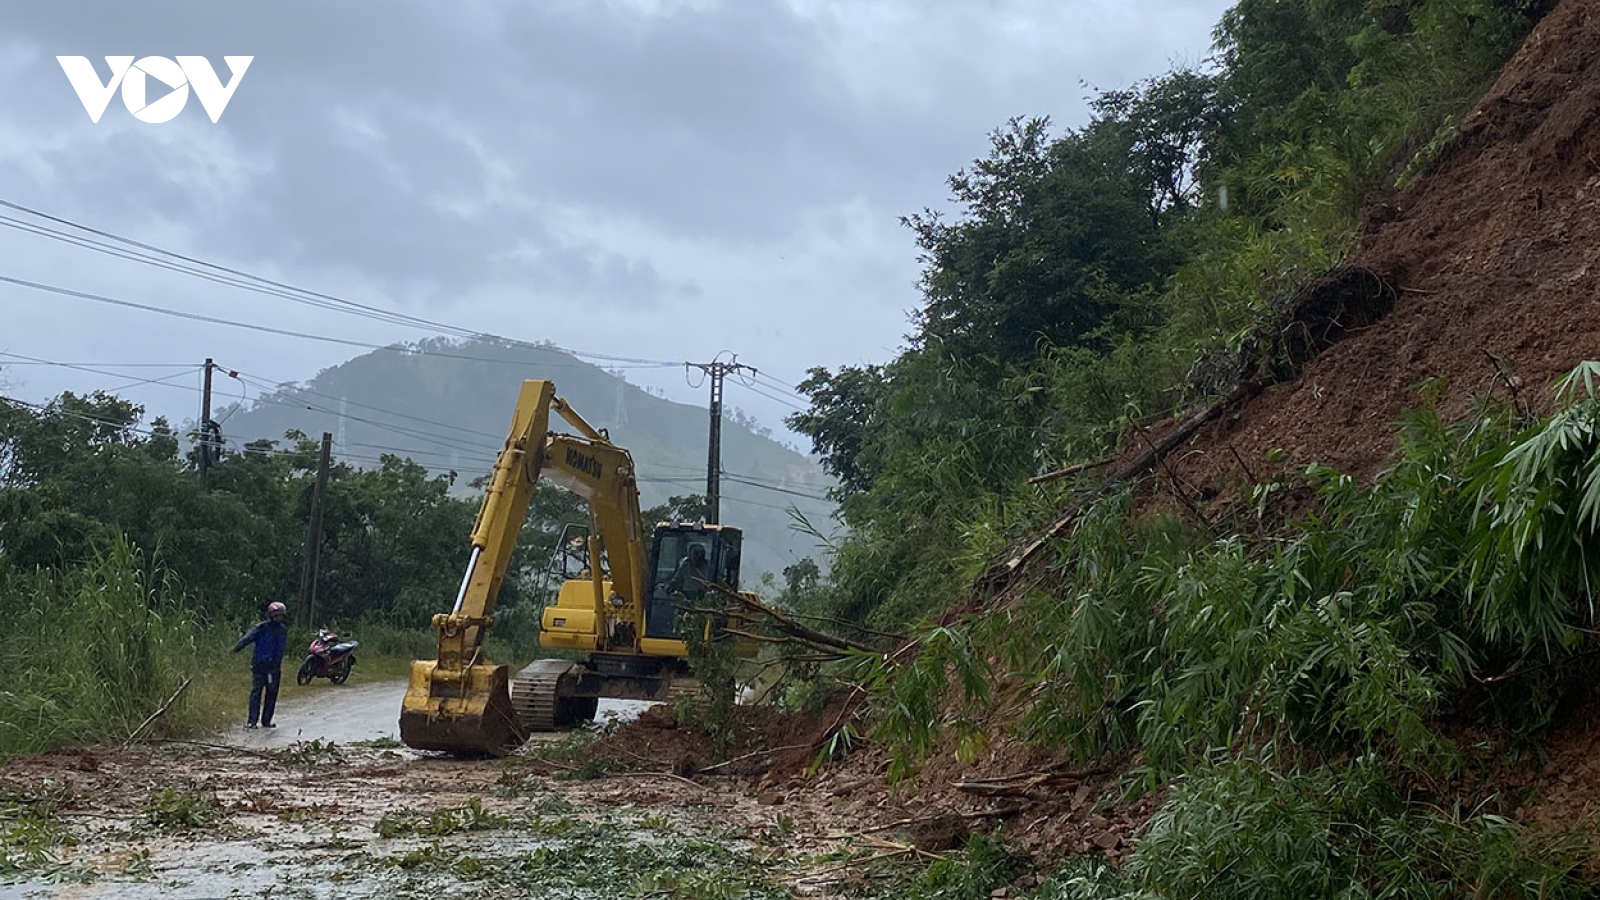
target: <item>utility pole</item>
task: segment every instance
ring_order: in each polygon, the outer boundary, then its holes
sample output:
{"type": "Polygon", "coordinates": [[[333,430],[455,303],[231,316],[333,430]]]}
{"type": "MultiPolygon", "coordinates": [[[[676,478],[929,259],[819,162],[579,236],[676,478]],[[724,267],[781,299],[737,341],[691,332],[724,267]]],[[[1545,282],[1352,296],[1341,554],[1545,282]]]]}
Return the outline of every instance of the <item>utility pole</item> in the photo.
{"type": "Polygon", "coordinates": [[[207,486],[209,469],[213,462],[212,456],[211,435],[212,422],[211,417],[214,362],[213,358],[205,358],[201,419],[199,426],[199,464],[202,488],[207,486]]]}
{"type": "Polygon", "coordinates": [[[720,447],[723,389],[724,378],[727,374],[747,370],[753,374],[757,371],[754,367],[737,363],[736,354],[730,362],[715,360],[709,363],[686,363],[686,369],[690,366],[700,369],[708,375],[711,387],[707,483],[706,499],[707,503],[707,524],[718,524],[720,503],[720,447]]]}
{"type": "Polygon", "coordinates": [[[306,628],[313,627],[313,615],[316,593],[322,532],[322,507],[328,476],[333,435],[328,432],[323,432],[318,467],[311,499],[307,543],[301,578],[301,621],[306,628]]]}

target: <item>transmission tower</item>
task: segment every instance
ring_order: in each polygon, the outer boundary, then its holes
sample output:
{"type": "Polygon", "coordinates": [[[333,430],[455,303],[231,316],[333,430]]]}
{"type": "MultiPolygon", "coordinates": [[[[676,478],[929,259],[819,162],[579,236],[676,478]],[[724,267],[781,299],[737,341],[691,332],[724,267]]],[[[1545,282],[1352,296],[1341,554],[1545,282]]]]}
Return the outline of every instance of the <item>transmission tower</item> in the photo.
{"type": "Polygon", "coordinates": [[[625,399],[626,384],[619,378],[616,385],[615,404],[612,426],[616,427],[626,425],[628,420],[625,399]]]}

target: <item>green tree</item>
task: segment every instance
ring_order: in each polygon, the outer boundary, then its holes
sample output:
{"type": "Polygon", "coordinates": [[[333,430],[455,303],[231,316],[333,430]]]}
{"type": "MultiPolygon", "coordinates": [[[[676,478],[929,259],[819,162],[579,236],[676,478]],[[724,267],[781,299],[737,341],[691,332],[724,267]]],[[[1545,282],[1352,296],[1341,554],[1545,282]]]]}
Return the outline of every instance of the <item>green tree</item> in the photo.
{"type": "Polygon", "coordinates": [[[1125,330],[1129,323],[1116,323],[1125,296],[1161,283],[1177,262],[1150,211],[1160,205],[1143,177],[1128,162],[1134,130],[1100,124],[1051,140],[1046,119],[1016,119],[993,135],[990,155],[950,178],[953,201],[963,209],[961,219],[950,223],[933,210],[904,218],[922,250],[924,306],[916,313],[915,346],[997,372],[1037,359],[1041,346],[1100,346],[1109,331],[1125,330]]]}
{"type": "Polygon", "coordinates": [[[692,522],[707,519],[709,515],[709,502],[703,494],[680,495],[670,496],[666,503],[644,510],[641,514],[643,521],[649,525],[659,522],[670,521],[692,522]]]}

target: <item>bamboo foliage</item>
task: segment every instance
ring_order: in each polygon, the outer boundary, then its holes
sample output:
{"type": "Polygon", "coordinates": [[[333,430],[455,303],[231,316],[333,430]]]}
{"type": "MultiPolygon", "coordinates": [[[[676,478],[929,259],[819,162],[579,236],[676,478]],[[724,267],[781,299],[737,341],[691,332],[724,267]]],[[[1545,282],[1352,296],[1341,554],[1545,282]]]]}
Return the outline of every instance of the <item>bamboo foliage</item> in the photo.
{"type": "Polygon", "coordinates": [[[1154,780],[1186,771],[1238,746],[1284,741],[1316,755],[1381,750],[1405,765],[1429,771],[1449,764],[1453,746],[1430,725],[1443,708],[1512,710],[1511,727],[1546,721],[1550,710],[1499,701],[1531,690],[1553,705],[1571,685],[1563,665],[1593,625],[1594,549],[1600,526],[1600,397],[1588,392],[1600,368],[1587,362],[1562,386],[1558,413],[1520,431],[1514,409],[1485,403],[1464,423],[1447,426],[1426,406],[1401,422],[1402,449],[1388,472],[1372,487],[1319,467],[1303,476],[1321,497],[1317,509],[1285,537],[1265,544],[1236,535],[1218,538],[1194,523],[1158,516],[1132,517],[1126,493],[1097,503],[1060,547],[1058,582],[1004,608],[985,610],[925,635],[917,660],[884,680],[883,734],[914,758],[927,753],[950,718],[947,701],[978,709],[989,701],[990,662],[1027,685],[1021,734],[1044,745],[1066,747],[1081,759],[1137,750],[1154,780]]]}

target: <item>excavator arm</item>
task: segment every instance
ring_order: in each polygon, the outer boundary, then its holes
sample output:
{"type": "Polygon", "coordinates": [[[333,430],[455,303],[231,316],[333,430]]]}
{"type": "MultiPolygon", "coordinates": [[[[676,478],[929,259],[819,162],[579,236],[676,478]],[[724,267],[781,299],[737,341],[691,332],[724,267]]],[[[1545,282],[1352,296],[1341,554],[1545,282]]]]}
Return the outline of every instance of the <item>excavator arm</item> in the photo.
{"type": "Polygon", "coordinates": [[[523,382],[505,447],[499,455],[473,527],[468,567],[450,613],[435,614],[432,623],[439,633],[437,659],[414,662],[400,720],[401,738],[408,746],[419,749],[505,754],[525,741],[528,737],[511,704],[508,668],[483,657],[483,643],[535,486],[542,475],[587,499],[593,522],[589,546],[594,594],[594,622],[605,624],[598,639],[607,646],[635,646],[642,631],[645,569],[641,520],[632,458],[556,396],[551,381],[531,380],[523,382]],[[549,433],[551,410],[567,421],[581,436],[549,433]],[[607,581],[598,565],[603,549],[610,562],[611,578],[607,581]]]}

